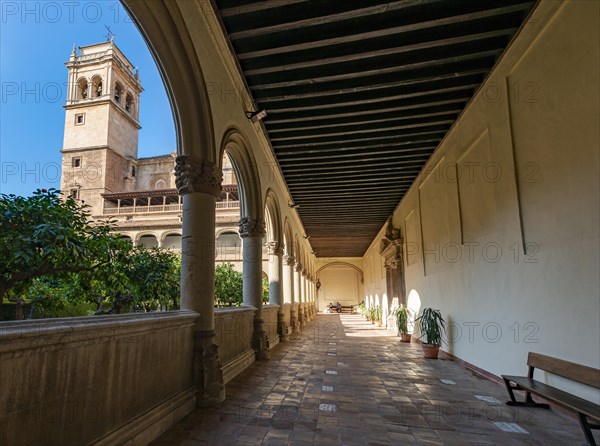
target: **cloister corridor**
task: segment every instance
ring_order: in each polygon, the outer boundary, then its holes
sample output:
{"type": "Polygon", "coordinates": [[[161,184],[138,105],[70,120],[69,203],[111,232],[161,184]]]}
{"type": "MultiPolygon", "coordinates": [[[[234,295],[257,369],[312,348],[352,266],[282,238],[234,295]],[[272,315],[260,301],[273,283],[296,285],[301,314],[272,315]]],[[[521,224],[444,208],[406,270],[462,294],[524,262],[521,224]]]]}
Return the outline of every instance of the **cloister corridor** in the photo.
{"type": "Polygon", "coordinates": [[[578,424],[550,410],[506,407],[506,390],[498,384],[477,376],[457,363],[443,358],[436,360],[424,360],[418,343],[400,343],[398,337],[390,336],[388,331],[375,327],[358,315],[319,314],[315,320],[305,327],[302,334],[291,337],[289,342],[280,344],[273,350],[270,361],[257,361],[227,385],[227,400],[219,406],[196,410],[151,444],[157,446],[319,445],[567,445],[583,444],[578,424]],[[504,432],[495,423],[516,423],[528,433],[504,432]],[[488,403],[475,397],[488,397],[488,403]]]}

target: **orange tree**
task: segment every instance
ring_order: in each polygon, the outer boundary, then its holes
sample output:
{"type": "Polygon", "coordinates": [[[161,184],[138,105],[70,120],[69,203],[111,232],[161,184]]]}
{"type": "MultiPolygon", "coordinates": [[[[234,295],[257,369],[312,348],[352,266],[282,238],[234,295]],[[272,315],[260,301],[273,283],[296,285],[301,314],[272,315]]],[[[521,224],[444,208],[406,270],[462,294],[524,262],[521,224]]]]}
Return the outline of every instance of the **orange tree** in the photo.
{"type": "Polygon", "coordinates": [[[110,232],[112,226],[107,222],[92,225],[86,206],[80,205],[71,198],[62,199],[58,190],[53,189],[47,190],[43,189],[35,191],[31,197],[22,197],[14,195],[0,195],[0,303],[6,298],[21,298],[36,278],[47,276],[59,277],[78,272],[90,271],[102,265],[109,264],[117,254],[122,243],[119,236],[110,232]]]}
{"type": "Polygon", "coordinates": [[[110,222],[91,223],[87,207],[79,204],[70,198],[61,200],[59,190],[37,190],[31,197],[20,197],[13,195],[0,195],[0,298],[23,302],[26,298],[31,304],[31,318],[37,305],[42,315],[49,310],[64,308],[68,304],[87,302],[96,305],[96,314],[115,313],[138,308],[147,311],[155,310],[159,306],[170,309],[178,309],[179,303],[180,258],[175,254],[165,250],[136,247],[111,231],[112,227],[110,222]]]}

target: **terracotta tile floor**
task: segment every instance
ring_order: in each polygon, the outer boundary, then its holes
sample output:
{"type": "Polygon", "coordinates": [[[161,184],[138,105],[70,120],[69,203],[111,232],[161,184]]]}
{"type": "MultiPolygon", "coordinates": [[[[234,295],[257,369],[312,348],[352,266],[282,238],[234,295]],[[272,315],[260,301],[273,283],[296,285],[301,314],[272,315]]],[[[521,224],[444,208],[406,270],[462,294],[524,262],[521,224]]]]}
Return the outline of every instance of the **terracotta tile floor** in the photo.
{"type": "Polygon", "coordinates": [[[227,385],[227,400],[218,407],[195,411],[154,442],[153,446],[248,445],[511,445],[584,445],[584,438],[578,424],[554,412],[542,409],[512,408],[504,404],[507,398],[505,389],[494,382],[477,377],[457,363],[446,360],[424,360],[419,345],[403,343],[355,315],[324,315],[304,328],[303,333],[275,347],[270,360],[255,363],[227,385]],[[495,423],[516,423],[528,433],[504,432],[495,423]],[[474,395],[496,398],[500,403],[482,401],[474,395]],[[442,379],[454,382],[442,383],[442,379]]]}

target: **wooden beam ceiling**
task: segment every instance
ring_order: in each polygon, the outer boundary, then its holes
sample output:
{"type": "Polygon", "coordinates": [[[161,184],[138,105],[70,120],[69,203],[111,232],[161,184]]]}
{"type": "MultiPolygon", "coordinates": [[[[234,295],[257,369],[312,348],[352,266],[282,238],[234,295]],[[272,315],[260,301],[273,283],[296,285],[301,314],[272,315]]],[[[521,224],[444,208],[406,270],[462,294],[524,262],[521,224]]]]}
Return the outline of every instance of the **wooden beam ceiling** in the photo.
{"type": "Polygon", "coordinates": [[[394,2],[314,0],[214,0],[222,21],[258,109],[268,111],[263,122],[273,149],[314,251],[320,257],[362,256],[377,233],[412,184],[424,165],[483,81],[535,5],[535,1],[503,0],[407,0],[394,2]]]}

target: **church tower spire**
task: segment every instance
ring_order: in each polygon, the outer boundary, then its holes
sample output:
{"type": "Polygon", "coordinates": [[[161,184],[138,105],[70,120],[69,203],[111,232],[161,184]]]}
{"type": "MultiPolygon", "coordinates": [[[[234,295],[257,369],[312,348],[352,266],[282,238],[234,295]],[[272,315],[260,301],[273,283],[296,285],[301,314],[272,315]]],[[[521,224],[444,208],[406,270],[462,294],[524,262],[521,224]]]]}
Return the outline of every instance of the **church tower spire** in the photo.
{"type": "Polygon", "coordinates": [[[91,205],[93,213],[102,212],[93,204],[104,193],[128,191],[134,189],[138,150],[139,112],[140,96],[143,90],[139,77],[134,70],[134,66],[120,50],[114,42],[110,41],[78,48],[74,47],[66,66],[68,70],[68,84],[65,108],[66,112],[63,146],[63,159],[61,189],[66,193],[91,205]]]}

